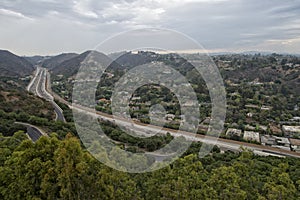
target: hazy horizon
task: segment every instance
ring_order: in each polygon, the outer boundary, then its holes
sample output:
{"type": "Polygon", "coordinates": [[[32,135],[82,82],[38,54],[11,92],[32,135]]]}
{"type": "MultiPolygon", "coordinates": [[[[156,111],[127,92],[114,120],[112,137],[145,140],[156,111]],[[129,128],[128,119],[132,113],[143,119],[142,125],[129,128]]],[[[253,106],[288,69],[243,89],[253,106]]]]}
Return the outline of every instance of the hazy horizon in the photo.
{"type": "MultiPolygon", "coordinates": [[[[235,54],[246,54],[244,55],[251,54],[257,54],[255,53],[265,54],[267,55],[275,53],[275,54],[284,55],[296,55],[296,56],[300,55],[300,53],[296,53],[280,52],[262,51],[254,51],[248,50],[250,51],[239,51],[241,52],[235,51],[237,52],[231,51],[224,52],[220,51],[215,51],[197,52],[182,52],[180,53],[193,54],[198,54],[196,53],[203,54],[201,53],[212,55],[218,55],[235,54]]],[[[60,52],[52,54],[42,54],[22,55],[18,54],[15,52],[8,49],[0,49],[1,50],[6,50],[18,56],[25,57],[29,57],[40,56],[47,57],[47,56],[51,57],[56,56],[61,54],[65,54],[74,53],[79,55],[87,51],[90,51],[94,49],[88,49],[78,52],[73,51],[67,52],[60,52]]],[[[149,52],[160,53],[162,52],[149,51],[149,52]]],[[[116,53],[121,53],[119,52],[113,52],[116,53]]],[[[131,51],[127,51],[125,52],[129,52],[131,51]]]]}

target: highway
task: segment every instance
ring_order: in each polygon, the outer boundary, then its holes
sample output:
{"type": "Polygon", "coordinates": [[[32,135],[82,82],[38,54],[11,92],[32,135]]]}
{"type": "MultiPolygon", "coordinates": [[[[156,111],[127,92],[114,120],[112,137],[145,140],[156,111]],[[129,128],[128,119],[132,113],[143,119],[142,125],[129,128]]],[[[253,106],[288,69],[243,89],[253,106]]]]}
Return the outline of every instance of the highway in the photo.
{"type": "Polygon", "coordinates": [[[38,71],[36,74],[41,74],[38,80],[38,85],[42,85],[42,91],[38,91],[38,93],[48,93],[52,98],[54,97],[59,101],[67,105],[71,108],[91,115],[96,115],[95,117],[105,120],[107,120],[135,131],[146,135],[148,131],[149,132],[155,133],[159,132],[165,134],[168,132],[175,137],[184,136],[187,140],[198,141],[208,144],[216,145],[222,149],[229,149],[235,151],[241,151],[241,147],[248,149],[252,151],[258,155],[269,156],[267,155],[282,157],[289,156],[293,157],[300,158],[300,153],[290,151],[276,148],[272,147],[231,140],[227,139],[219,138],[196,134],[196,135],[191,133],[182,131],[180,132],[172,129],[164,128],[152,125],[134,122],[134,123],[125,119],[120,118],[104,113],[100,112],[96,112],[89,108],[78,105],[72,104],[66,101],[51,90],[49,78],[42,78],[49,75],[46,69],[43,73],[38,71]]]}
{"type": "Polygon", "coordinates": [[[41,98],[43,98],[48,101],[52,104],[56,115],[56,120],[65,122],[65,117],[64,119],[63,111],[55,102],[53,97],[46,89],[48,81],[47,82],[48,77],[49,79],[47,69],[37,66],[36,70],[35,70],[33,79],[32,79],[27,88],[27,90],[33,93],[41,98]]]}
{"type": "Polygon", "coordinates": [[[300,158],[300,153],[289,151],[268,146],[266,146],[237,141],[227,139],[219,138],[197,134],[195,134],[183,131],[178,131],[173,129],[165,128],[160,127],[152,125],[128,121],[129,120],[119,118],[105,113],[97,112],[93,111],[92,109],[83,107],[79,105],[71,105],[69,104],[70,108],[75,109],[86,114],[94,115],[100,119],[110,121],[127,128],[127,129],[134,130],[138,134],[143,132],[145,136],[148,133],[155,133],[159,132],[163,134],[170,133],[172,136],[177,137],[183,136],[187,140],[192,141],[196,141],[204,143],[213,145],[217,145],[221,149],[225,149],[235,151],[241,151],[241,147],[253,151],[256,155],[267,156],[285,157],[288,156],[300,158]]]}
{"type": "Polygon", "coordinates": [[[33,78],[27,87],[27,91],[29,91],[35,93],[35,89],[34,85],[38,84],[37,83],[37,77],[38,77],[40,76],[41,68],[37,66],[36,67],[36,71],[35,69],[33,78]]]}
{"type": "Polygon", "coordinates": [[[27,133],[26,133],[29,139],[30,139],[34,142],[35,142],[42,136],[47,136],[47,134],[43,131],[37,127],[33,125],[26,123],[18,122],[16,122],[14,123],[19,124],[25,126],[27,129],[27,133]]]}

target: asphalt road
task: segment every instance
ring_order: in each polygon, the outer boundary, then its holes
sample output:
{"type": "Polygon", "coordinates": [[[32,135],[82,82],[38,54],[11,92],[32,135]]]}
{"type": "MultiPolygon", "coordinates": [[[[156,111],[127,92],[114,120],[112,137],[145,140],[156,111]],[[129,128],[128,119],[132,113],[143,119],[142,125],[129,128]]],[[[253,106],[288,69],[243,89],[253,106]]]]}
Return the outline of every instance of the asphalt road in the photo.
{"type": "Polygon", "coordinates": [[[54,108],[54,110],[56,114],[56,120],[65,122],[65,120],[62,109],[53,101],[51,102],[54,108]]]}
{"type": "Polygon", "coordinates": [[[38,66],[35,72],[32,80],[29,84],[27,88],[28,91],[32,92],[36,95],[50,102],[53,106],[54,110],[56,114],[56,120],[65,122],[65,119],[63,114],[63,110],[54,102],[54,98],[53,97],[46,89],[48,81],[46,80],[50,77],[47,76],[47,69],[39,67],[38,66]]]}
{"type": "Polygon", "coordinates": [[[27,133],[33,142],[36,142],[42,135],[39,131],[39,130],[33,127],[29,126],[28,128],[27,126],[27,133]]]}
{"type": "Polygon", "coordinates": [[[42,136],[47,136],[47,134],[42,131],[42,130],[35,126],[27,123],[17,122],[14,123],[19,124],[25,126],[27,129],[27,133],[26,133],[29,138],[34,142],[35,142],[42,136]]]}

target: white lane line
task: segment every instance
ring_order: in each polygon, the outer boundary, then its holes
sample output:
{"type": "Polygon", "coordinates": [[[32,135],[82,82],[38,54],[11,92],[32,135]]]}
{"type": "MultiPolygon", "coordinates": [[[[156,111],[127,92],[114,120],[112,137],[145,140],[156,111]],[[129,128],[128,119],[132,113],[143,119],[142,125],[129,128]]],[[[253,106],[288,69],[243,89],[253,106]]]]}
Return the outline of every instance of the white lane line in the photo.
{"type": "Polygon", "coordinates": [[[39,93],[38,88],[39,88],[42,75],[42,71],[39,75],[39,77],[36,87],[36,92],[37,96],[41,97],[42,98],[43,98],[41,94],[39,93]]]}
{"type": "Polygon", "coordinates": [[[26,89],[28,90],[26,91],[30,91],[32,86],[33,86],[34,82],[35,82],[40,70],[38,66],[37,69],[35,71],[33,79],[32,79],[26,89]]]}

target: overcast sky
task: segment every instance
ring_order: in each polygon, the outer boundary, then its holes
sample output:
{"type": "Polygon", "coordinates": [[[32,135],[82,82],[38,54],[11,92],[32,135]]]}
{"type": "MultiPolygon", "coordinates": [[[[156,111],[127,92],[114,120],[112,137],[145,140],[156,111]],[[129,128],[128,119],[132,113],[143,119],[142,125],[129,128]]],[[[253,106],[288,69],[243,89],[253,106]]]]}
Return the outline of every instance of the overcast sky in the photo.
{"type": "Polygon", "coordinates": [[[222,52],[229,51],[236,52],[257,50],[262,51],[300,53],[300,0],[294,0],[114,0],[6,0],[0,0],[0,7],[0,49],[6,49],[20,55],[51,55],[63,52],[82,52],[89,49],[93,49],[96,45],[105,39],[119,32],[139,28],[150,27],[174,29],[191,37],[197,41],[210,52],[222,52]]]}

